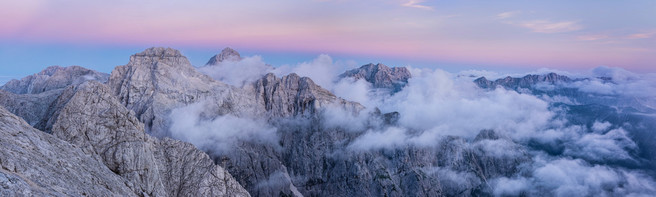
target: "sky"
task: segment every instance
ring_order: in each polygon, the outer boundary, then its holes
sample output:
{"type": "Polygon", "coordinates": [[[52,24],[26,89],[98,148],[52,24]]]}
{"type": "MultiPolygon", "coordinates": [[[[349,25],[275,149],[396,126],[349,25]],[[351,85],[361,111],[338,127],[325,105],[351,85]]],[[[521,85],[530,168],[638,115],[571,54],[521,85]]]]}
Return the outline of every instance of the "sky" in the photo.
{"type": "Polygon", "coordinates": [[[656,1],[591,1],[493,1],[383,0],[294,0],[260,1],[249,0],[231,1],[120,0],[112,1],[34,0],[12,1],[0,1],[0,84],[11,78],[18,78],[37,72],[50,65],[78,65],[108,73],[116,66],[126,64],[130,55],[152,46],[164,46],[179,49],[197,66],[203,65],[212,55],[229,46],[248,56],[259,55],[274,66],[309,61],[321,54],[327,54],[338,60],[352,60],[360,64],[381,62],[391,66],[407,66],[439,68],[453,71],[469,69],[500,70],[532,70],[547,68],[570,71],[588,70],[600,66],[620,67],[635,72],[655,72],[656,66],[656,1]]]}

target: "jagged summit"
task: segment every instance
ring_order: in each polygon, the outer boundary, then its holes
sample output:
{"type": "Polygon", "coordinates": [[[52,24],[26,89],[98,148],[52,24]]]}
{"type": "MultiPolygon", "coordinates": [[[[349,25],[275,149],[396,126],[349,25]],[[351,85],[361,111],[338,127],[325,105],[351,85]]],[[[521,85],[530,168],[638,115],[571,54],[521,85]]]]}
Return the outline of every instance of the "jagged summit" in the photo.
{"type": "Polygon", "coordinates": [[[151,66],[155,66],[156,63],[163,64],[170,66],[179,67],[179,66],[186,67],[192,67],[188,59],[179,51],[175,49],[170,48],[158,47],[151,47],[139,53],[132,55],[128,64],[134,65],[151,66]]]}
{"type": "Polygon", "coordinates": [[[362,66],[359,68],[347,71],[338,77],[343,78],[349,77],[357,79],[364,79],[369,82],[373,84],[373,87],[378,88],[382,88],[389,89],[393,92],[397,92],[401,90],[407,83],[409,78],[411,78],[411,75],[408,69],[404,67],[395,67],[391,68],[381,63],[375,64],[371,63],[362,66]]]}
{"type": "Polygon", "coordinates": [[[162,47],[152,47],[134,55],[132,56],[139,56],[158,57],[181,57],[183,56],[179,50],[174,49],[167,47],[166,48],[162,47]]]}
{"type": "Polygon", "coordinates": [[[226,60],[236,61],[241,60],[241,57],[239,53],[235,50],[229,47],[227,47],[221,51],[222,52],[212,57],[206,64],[207,65],[213,65],[217,64],[226,60]]]}
{"type": "MultiPolygon", "coordinates": [[[[170,106],[174,106],[180,103],[189,103],[197,101],[199,98],[210,94],[213,88],[220,88],[225,85],[210,78],[210,77],[199,72],[193,67],[186,57],[177,50],[169,48],[153,47],[131,56],[130,61],[127,65],[116,67],[112,72],[109,78],[108,85],[113,89],[114,93],[125,106],[134,111],[139,119],[146,124],[149,130],[153,125],[158,126],[162,119],[155,120],[156,115],[163,114],[166,107],[170,106]]],[[[160,128],[155,130],[164,130],[160,128]]]]}

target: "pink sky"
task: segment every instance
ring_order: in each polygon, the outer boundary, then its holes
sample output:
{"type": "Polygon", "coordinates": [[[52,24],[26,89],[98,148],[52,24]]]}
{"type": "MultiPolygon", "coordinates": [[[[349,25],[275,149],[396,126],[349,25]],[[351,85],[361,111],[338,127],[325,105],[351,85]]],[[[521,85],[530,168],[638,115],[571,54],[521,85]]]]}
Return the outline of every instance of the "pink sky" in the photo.
{"type": "Polygon", "coordinates": [[[564,69],[584,69],[601,65],[614,66],[639,71],[654,71],[656,59],[656,7],[654,3],[637,1],[632,4],[589,1],[573,3],[567,1],[536,4],[519,1],[508,1],[501,3],[490,3],[475,1],[464,1],[457,3],[447,3],[440,1],[361,0],[259,1],[212,1],[208,0],[188,1],[159,0],[133,1],[114,1],[28,0],[28,1],[0,1],[0,42],[27,43],[50,43],[80,45],[126,45],[130,46],[153,45],[180,45],[203,48],[230,46],[255,50],[349,54],[432,61],[503,65],[511,67],[546,67],[564,69]]]}

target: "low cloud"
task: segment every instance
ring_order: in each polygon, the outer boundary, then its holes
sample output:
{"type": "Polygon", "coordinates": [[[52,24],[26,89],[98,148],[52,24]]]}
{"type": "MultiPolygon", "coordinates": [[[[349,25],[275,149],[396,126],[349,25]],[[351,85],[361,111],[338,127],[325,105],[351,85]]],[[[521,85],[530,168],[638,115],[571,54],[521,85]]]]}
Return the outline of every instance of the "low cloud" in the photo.
{"type": "Polygon", "coordinates": [[[295,73],[303,77],[308,77],[312,79],[316,84],[326,89],[331,90],[333,89],[337,80],[337,76],[346,70],[352,68],[357,67],[355,63],[351,61],[344,62],[340,61],[335,61],[328,55],[322,54],[316,58],[311,61],[306,62],[302,62],[294,65],[284,65],[277,68],[272,72],[278,76],[283,76],[291,73],[295,73]]]}
{"type": "Polygon", "coordinates": [[[533,171],[532,169],[529,177],[516,177],[512,178],[504,177],[498,178],[490,181],[494,189],[494,194],[516,196],[520,195],[579,196],[647,196],[652,194],[656,189],[656,185],[653,180],[643,173],[611,168],[607,166],[599,165],[592,165],[581,160],[558,159],[538,165],[533,171]]]}
{"type": "Polygon", "coordinates": [[[264,75],[272,71],[273,71],[273,67],[265,63],[260,56],[253,56],[251,57],[247,57],[240,60],[239,59],[231,60],[226,60],[216,65],[211,65],[198,68],[199,71],[215,79],[226,83],[235,86],[240,87],[246,84],[250,83],[259,79],[264,75]]]}
{"type": "Polygon", "coordinates": [[[598,67],[592,70],[591,76],[586,80],[579,81],[566,85],[566,87],[576,88],[583,92],[605,95],[610,95],[642,100],[653,103],[654,98],[656,98],[656,74],[651,73],[643,74],[636,74],[620,68],[609,67],[601,66],[603,67],[598,67]]]}
{"type": "Polygon", "coordinates": [[[382,131],[378,131],[372,130],[367,132],[355,140],[349,145],[349,149],[361,151],[365,151],[374,149],[397,148],[402,148],[407,146],[406,139],[408,138],[406,135],[406,130],[403,128],[394,127],[390,127],[382,131]]]}
{"type": "Polygon", "coordinates": [[[229,114],[222,115],[214,114],[214,108],[210,101],[205,101],[172,110],[169,117],[172,121],[169,132],[173,138],[179,139],[193,144],[201,149],[206,151],[210,150],[217,153],[226,153],[236,146],[238,142],[246,142],[271,145],[270,146],[277,147],[278,137],[276,128],[271,126],[264,120],[252,118],[239,117],[229,114]]]}

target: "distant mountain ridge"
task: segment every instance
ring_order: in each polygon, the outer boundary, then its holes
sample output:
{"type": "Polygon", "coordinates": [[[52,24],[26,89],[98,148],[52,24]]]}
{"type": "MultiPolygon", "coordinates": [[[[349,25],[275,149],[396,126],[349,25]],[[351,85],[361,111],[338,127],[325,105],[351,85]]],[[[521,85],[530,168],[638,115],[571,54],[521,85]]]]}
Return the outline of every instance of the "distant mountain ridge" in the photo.
{"type": "Polygon", "coordinates": [[[498,86],[502,86],[511,89],[524,88],[528,88],[539,83],[546,83],[551,84],[571,82],[572,81],[569,77],[557,74],[552,72],[547,74],[539,75],[527,75],[523,77],[519,78],[514,78],[510,76],[492,81],[489,80],[484,77],[477,78],[474,82],[481,88],[489,88],[494,89],[498,86]]]}

